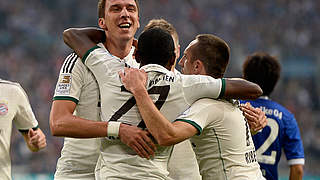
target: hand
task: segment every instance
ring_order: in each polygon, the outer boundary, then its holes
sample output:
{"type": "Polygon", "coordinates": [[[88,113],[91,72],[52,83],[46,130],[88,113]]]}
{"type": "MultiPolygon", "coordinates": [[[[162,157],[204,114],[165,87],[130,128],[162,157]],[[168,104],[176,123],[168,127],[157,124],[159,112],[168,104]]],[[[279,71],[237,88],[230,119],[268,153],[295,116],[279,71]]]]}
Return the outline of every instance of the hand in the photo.
{"type": "Polygon", "coordinates": [[[134,150],[140,157],[149,159],[151,157],[149,156],[154,156],[154,152],[156,149],[156,147],[151,138],[150,139],[151,134],[147,131],[145,131],[135,126],[133,126],[127,125],[122,123],[120,126],[119,133],[119,137],[122,142],[134,150]]]}
{"type": "Polygon", "coordinates": [[[28,144],[30,145],[31,150],[35,152],[40,150],[41,149],[45,148],[47,144],[46,143],[46,138],[42,131],[38,128],[37,130],[33,130],[31,127],[28,132],[28,136],[29,140],[28,144]]]}
{"type": "Polygon", "coordinates": [[[248,123],[250,127],[251,132],[254,134],[255,134],[260,130],[264,128],[267,124],[267,119],[264,112],[259,108],[254,108],[247,102],[246,104],[242,104],[241,103],[240,108],[243,112],[243,114],[247,120],[248,123]]]}
{"type": "Polygon", "coordinates": [[[137,91],[142,90],[146,90],[147,74],[144,70],[141,70],[133,68],[125,68],[124,71],[125,72],[119,71],[119,74],[123,84],[124,84],[125,88],[134,94],[137,91]]]}

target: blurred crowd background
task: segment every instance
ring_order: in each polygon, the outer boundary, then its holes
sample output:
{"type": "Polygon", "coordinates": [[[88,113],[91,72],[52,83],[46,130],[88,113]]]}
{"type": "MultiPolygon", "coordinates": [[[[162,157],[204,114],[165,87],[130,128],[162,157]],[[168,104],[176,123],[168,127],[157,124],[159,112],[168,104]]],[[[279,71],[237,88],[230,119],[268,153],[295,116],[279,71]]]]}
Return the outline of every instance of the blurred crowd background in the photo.
{"type": "MultiPolygon", "coordinates": [[[[200,33],[211,33],[219,36],[228,42],[231,47],[231,58],[226,77],[240,77],[242,64],[246,56],[256,51],[263,51],[278,57],[282,65],[282,74],[281,79],[271,97],[294,113],[298,122],[304,145],[306,159],[305,170],[305,175],[320,175],[320,126],[319,115],[320,103],[319,99],[320,89],[319,83],[320,77],[319,71],[320,59],[320,1],[312,0],[262,0],[258,1],[249,0],[140,0],[140,15],[141,27],[144,27],[151,18],[164,18],[175,26],[179,35],[182,51],[195,36],[200,33]]],[[[13,173],[51,173],[55,171],[56,160],[60,155],[63,139],[51,136],[49,126],[49,114],[55,86],[60,68],[64,59],[71,51],[63,42],[62,37],[63,30],[70,27],[97,26],[97,0],[33,0],[29,1],[13,0],[0,0],[0,78],[18,82],[23,86],[27,93],[41,128],[46,133],[48,147],[40,153],[30,153],[27,148],[20,133],[13,131],[11,148],[12,156],[13,173]]],[[[285,175],[288,168],[285,161],[280,165],[280,172],[285,175]]],[[[141,28],[136,37],[141,33],[141,28]]]]}

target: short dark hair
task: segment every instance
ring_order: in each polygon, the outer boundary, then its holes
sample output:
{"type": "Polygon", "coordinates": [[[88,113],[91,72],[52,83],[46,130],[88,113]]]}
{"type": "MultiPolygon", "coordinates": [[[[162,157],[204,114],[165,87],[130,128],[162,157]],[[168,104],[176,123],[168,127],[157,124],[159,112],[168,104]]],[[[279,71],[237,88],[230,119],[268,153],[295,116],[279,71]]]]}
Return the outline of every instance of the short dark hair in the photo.
{"type": "Polygon", "coordinates": [[[178,45],[179,43],[179,39],[178,34],[176,30],[173,25],[164,19],[160,18],[161,19],[154,19],[150,20],[146,26],[144,27],[144,31],[148,29],[155,28],[160,28],[167,31],[175,38],[176,38],[177,42],[178,45]]]}
{"type": "Polygon", "coordinates": [[[218,37],[214,35],[210,34],[201,34],[196,37],[198,41],[196,45],[193,49],[192,47],[191,55],[192,57],[190,58],[192,62],[198,59],[199,60],[203,62],[207,75],[211,76],[215,78],[222,78],[224,74],[229,61],[230,51],[230,49],[228,45],[225,41],[218,37]]]}
{"type": "Polygon", "coordinates": [[[160,28],[152,28],[142,32],[142,33],[139,37],[138,41],[138,45],[136,55],[136,59],[141,62],[140,63],[144,65],[149,64],[158,64],[164,66],[166,66],[171,59],[176,57],[174,51],[175,49],[173,40],[171,35],[166,31],[160,28]]]}
{"type": "MultiPolygon", "coordinates": [[[[98,3],[98,9],[97,7],[98,11],[98,18],[104,18],[105,16],[105,8],[106,0],[99,0],[98,3]]],[[[138,0],[135,0],[137,6],[138,12],[139,14],[139,5],[138,0]]]]}
{"type": "Polygon", "coordinates": [[[257,84],[261,87],[263,91],[263,95],[269,96],[272,92],[274,88],[280,77],[280,74],[281,68],[280,64],[276,58],[266,53],[262,52],[257,52],[253,54],[248,56],[245,61],[243,65],[243,78],[249,81],[253,82],[257,84]]]}

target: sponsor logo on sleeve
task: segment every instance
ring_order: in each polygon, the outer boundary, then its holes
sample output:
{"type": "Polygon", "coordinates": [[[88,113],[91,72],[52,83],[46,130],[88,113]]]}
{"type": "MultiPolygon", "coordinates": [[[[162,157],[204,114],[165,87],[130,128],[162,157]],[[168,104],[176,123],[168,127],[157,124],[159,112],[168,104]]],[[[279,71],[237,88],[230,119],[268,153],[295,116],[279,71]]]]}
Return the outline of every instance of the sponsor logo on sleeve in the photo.
{"type": "Polygon", "coordinates": [[[0,103],[0,116],[5,115],[8,113],[8,108],[7,104],[4,103],[0,103]]]}
{"type": "Polygon", "coordinates": [[[56,93],[60,95],[70,95],[70,91],[72,78],[71,74],[62,74],[60,77],[58,84],[57,83],[56,93]]]}

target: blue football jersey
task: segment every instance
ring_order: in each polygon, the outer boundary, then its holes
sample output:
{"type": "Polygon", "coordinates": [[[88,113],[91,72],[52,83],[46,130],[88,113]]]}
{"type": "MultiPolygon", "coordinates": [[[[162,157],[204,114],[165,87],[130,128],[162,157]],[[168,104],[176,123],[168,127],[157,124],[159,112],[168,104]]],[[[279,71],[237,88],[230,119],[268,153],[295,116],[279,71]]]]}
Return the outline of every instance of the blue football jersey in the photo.
{"type": "Polygon", "coordinates": [[[277,168],[281,155],[281,150],[283,149],[289,165],[300,164],[304,164],[304,152],[299,130],[296,120],[293,114],[291,113],[285,108],[279,104],[271,100],[266,97],[260,97],[259,99],[251,101],[240,101],[243,103],[250,102],[253,107],[257,107],[262,109],[265,113],[267,117],[268,123],[266,127],[263,130],[252,137],[254,142],[257,154],[259,164],[260,164],[263,175],[269,180],[278,180],[278,168],[277,168]]]}

